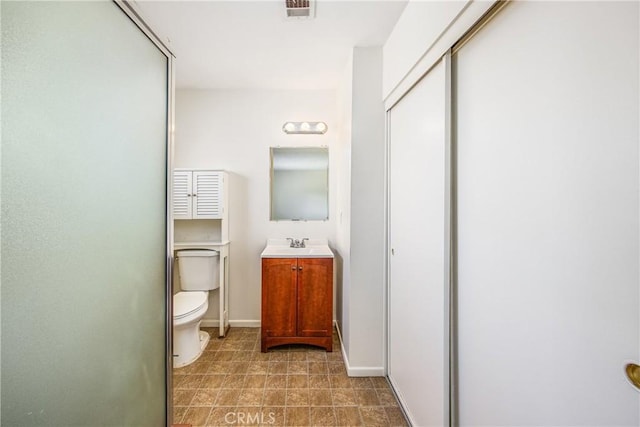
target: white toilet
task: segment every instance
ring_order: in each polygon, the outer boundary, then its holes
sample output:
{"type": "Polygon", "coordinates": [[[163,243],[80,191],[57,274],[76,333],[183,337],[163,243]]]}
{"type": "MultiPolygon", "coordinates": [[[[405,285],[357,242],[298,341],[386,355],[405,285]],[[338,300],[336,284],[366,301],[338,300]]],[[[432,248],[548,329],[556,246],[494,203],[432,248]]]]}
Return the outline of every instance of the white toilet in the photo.
{"type": "Polygon", "coordinates": [[[219,252],[212,250],[179,250],[176,256],[178,263],[181,291],[173,296],[173,367],[184,367],[198,359],[209,341],[208,333],[200,330],[200,323],[208,308],[208,291],[216,289],[220,286],[219,273],[219,252]]]}

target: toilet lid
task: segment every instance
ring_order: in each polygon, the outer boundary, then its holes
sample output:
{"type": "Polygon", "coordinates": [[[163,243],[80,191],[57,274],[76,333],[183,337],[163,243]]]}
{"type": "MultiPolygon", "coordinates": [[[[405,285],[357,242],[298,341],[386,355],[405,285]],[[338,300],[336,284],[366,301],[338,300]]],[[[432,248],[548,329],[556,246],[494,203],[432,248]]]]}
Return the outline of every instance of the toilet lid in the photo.
{"type": "Polygon", "coordinates": [[[198,291],[191,292],[179,292],[173,296],[173,317],[178,318],[186,316],[200,309],[207,301],[208,292],[198,291]]]}

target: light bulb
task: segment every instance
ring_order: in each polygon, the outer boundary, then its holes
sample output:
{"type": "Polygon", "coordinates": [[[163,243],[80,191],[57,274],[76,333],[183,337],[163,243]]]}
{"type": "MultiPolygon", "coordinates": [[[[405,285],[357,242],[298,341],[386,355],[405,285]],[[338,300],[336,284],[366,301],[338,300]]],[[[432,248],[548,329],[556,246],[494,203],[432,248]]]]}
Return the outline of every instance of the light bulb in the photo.
{"type": "Polygon", "coordinates": [[[295,129],[295,124],[291,122],[287,122],[286,124],[285,122],[284,128],[285,132],[290,133],[294,131],[295,129]]]}
{"type": "Polygon", "coordinates": [[[300,130],[306,132],[308,132],[310,130],[310,126],[308,122],[303,122],[300,126],[300,130]]]}
{"type": "Polygon", "coordinates": [[[324,133],[327,129],[327,125],[323,122],[318,122],[315,127],[317,132],[324,133]]]}

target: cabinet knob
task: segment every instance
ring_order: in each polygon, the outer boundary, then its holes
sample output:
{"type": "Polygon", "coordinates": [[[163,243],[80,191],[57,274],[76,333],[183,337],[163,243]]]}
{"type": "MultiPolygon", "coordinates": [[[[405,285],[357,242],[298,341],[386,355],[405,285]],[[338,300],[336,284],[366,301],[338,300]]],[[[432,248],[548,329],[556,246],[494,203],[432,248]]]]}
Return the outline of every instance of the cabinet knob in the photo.
{"type": "Polygon", "coordinates": [[[302,269],[302,266],[299,266],[298,269],[300,271],[302,271],[303,267],[302,269]]]}
{"type": "Polygon", "coordinates": [[[295,271],[296,270],[296,266],[292,266],[291,269],[291,270],[295,271]]]}

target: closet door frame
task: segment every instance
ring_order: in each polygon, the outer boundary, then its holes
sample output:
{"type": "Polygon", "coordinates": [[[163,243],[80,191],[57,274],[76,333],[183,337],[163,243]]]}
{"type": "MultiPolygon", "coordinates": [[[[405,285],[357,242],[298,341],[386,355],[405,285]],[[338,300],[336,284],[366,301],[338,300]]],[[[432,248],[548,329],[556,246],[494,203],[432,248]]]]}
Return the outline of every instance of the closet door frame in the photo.
{"type": "Polygon", "coordinates": [[[450,26],[407,73],[407,74],[385,98],[386,121],[385,174],[385,281],[385,336],[386,350],[384,356],[385,376],[389,376],[390,328],[390,265],[391,261],[390,220],[390,209],[391,199],[389,179],[390,169],[390,143],[391,133],[390,112],[440,61],[444,61],[446,77],[445,120],[446,131],[445,150],[445,235],[445,278],[444,282],[445,334],[449,338],[444,357],[448,362],[448,381],[445,385],[445,394],[448,398],[445,409],[449,426],[459,426],[459,416],[458,393],[459,388],[457,362],[458,357],[457,342],[457,257],[456,242],[457,238],[456,215],[456,176],[455,115],[452,100],[455,96],[453,81],[453,56],[479,31],[493,19],[502,9],[510,4],[512,0],[497,0],[492,4],[473,3],[469,5],[456,20],[454,25],[450,26]],[[443,52],[440,58],[438,51],[443,52]]]}
{"type": "Polygon", "coordinates": [[[173,246],[174,236],[173,213],[172,208],[173,204],[172,177],[174,150],[175,108],[175,57],[171,50],[163,43],[141,16],[133,2],[129,0],[112,0],[145,35],[167,59],[167,86],[166,157],[167,161],[166,168],[166,180],[165,184],[167,197],[165,209],[166,215],[166,248],[165,257],[166,261],[165,276],[165,340],[166,414],[167,424],[171,424],[173,417],[173,386],[172,382],[173,368],[173,338],[172,333],[173,313],[172,300],[174,251],[173,246]]]}
{"type": "MultiPolygon", "coordinates": [[[[455,384],[455,309],[453,253],[454,249],[453,222],[453,174],[452,149],[451,62],[451,51],[449,50],[422,75],[406,92],[391,104],[386,106],[385,189],[385,203],[386,207],[385,218],[385,275],[387,284],[385,294],[386,324],[385,375],[389,377],[391,345],[391,301],[390,297],[391,285],[391,260],[393,253],[391,238],[391,209],[392,199],[390,179],[391,171],[391,138],[392,134],[391,111],[408,94],[435,68],[441,64],[444,68],[444,126],[444,204],[442,213],[444,217],[443,266],[443,332],[444,338],[442,358],[445,363],[443,375],[443,419],[446,425],[456,425],[455,384]]],[[[406,409],[401,407],[408,420],[406,409]]],[[[398,394],[392,385],[394,393],[398,394]]]]}

